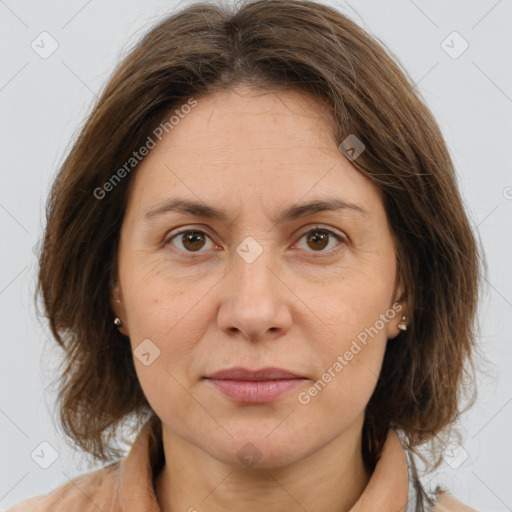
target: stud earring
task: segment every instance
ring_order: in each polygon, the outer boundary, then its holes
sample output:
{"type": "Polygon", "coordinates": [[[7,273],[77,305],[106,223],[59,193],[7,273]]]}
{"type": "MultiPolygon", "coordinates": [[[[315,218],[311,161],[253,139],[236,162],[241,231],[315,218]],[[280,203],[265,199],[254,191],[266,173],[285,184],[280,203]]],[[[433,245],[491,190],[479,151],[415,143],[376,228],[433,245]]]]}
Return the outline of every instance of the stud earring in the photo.
{"type": "Polygon", "coordinates": [[[404,314],[401,319],[397,326],[399,330],[404,331],[408,330],[407,329],[407,318],[405,314],[404,314]]]}
{"type": "Polygon", "coordinates": [[[120,319],[117,317],[115,317],[114,322],[114,324],[118,327],[120,327],[122,323],[120,319]]]}

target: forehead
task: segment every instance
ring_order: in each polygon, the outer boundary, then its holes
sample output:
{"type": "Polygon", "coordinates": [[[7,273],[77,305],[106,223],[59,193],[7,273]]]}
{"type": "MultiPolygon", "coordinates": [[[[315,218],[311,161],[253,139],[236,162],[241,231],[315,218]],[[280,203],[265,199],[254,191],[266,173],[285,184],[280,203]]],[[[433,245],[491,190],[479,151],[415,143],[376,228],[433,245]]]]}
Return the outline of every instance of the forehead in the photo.
{"type": "Polygon", "coordinates": [[[279,149],[294,149],[293,157],[298,154],[302,148],[332,151],[336,144],[331,126],[333,118],[329,107],[313,96],[291,89],[270,91],[239,86],[234,89],[222,91],[196,99],[197,105],[187,114],[182,116],[172,129],[159,149],[172,148],[174,156],[185,152],[192,160],[196,154],[203,156],[208,152],[214,152],[214,156],[219,157],[223,152],[228,160],[238,153],[257,151],[261,154],[265,151],[270,155],[277,154],[279,149]]]}
{"type": "Polygon", "coordinates": [[[248,202],[254,206],[276,202],[285,203],[307,196],[311,199],[339,192],[345,199],[368,203],[380,196],[377,187],[361,174],[340,152],[332,128],[332,114],[327,106],[316,98],[295,90],[270,91],[240,87],[197,98],[197,105],[183,115],[142,162],[136,172],[134,188],[137,202],[147,203],[162,200],[172,192],[178,191],[196,199],[216,197],[219,203],[248,202]]]}

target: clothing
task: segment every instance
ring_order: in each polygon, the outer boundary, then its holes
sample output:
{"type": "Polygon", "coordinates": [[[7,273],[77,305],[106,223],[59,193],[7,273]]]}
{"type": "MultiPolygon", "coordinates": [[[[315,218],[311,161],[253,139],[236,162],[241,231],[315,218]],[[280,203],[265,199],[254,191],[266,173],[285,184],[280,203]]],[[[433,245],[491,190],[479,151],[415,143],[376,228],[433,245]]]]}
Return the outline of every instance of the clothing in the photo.
{"type": "MultiPolygon", "coordinates": [[[[161,512],[154,489],[154,478],[164,462],[162,445],[155,432],[160,432],[159,420],[155,415],[143,427],[136,438],[127,456],[122,460],[90,473],[77,477],[63,484],[47,494],[26,500],[6,511],[10,512],[109,512],[161,512]]],[[[437,503],[435,493],[427,493],[420,486],[411,454],[405,449],[400,434],[394,430],[390,430],[379,459],[366,488],[350,512],[416,512],[429,511],[429,503],[434,506],[430,512],[477,512],[447,495],[437,503]]]]}
{"type": "Polygon", "coordinates": [[[408,494],[407,507],[404,512],[421,512],[426,511],[436,506],[438,499],[436,490],[433,491],[425,490],[420,482],[415,463],[412,454],[409,450],[404,450],[407,457],[409,486],[408,487],[408,494]]]}

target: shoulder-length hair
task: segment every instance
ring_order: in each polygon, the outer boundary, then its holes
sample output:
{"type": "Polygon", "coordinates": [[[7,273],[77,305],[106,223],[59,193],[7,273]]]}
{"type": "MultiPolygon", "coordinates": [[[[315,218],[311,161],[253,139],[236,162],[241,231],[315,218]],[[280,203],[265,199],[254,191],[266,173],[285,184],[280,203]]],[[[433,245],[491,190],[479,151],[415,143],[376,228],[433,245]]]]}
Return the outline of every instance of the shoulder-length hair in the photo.
{"type": "Polygon", "coordinates": [[[115,443],[122,420],[141,417],[152,412],[137,379],[130,346],[114,326],[110,296],[115,278],[119,235],[130,187],[138,164],[133,154],[158,132],[159,125],[168,126],[168,116],[193,99],[241,84],[272,90],[292,87],[323,101],[332,114],[334,135],[339,144],[354,134],[366,148],[352,164],[380,188],[395,241],[397,257],[397,275],[404,283],[411,322],[408,330],[387,345],[381,373],[366,410],[363,432],[365,465],[374,468],[389,428],[404,429],[410,450],[450,429],[461,413],[461,398],[475,370],[475,319],[480,277],[480,253],[458,190],[455,169],[439,127],[411,79],[385,45],[333,7],[306,0],[256,0],[235,6],[197,2],[162,20],[144,36],[118,66],[87,119],[53,183],[47,206],[47,225],[42,246],[38,286],[53,335],[66,352],[58,389],[59,419],[66,435],[80,448],[104,462],[122,455],[115,443]]]}

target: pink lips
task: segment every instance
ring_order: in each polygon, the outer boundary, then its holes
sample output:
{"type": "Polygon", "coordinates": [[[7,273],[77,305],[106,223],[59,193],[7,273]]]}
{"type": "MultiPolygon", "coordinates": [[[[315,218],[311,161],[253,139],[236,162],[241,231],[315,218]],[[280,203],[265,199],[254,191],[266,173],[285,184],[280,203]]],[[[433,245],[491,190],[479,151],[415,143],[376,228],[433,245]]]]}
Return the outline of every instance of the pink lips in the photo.
{"type": "Polygon", "coordinates": [[[218,389],[226,395],[236,401],[248,403],[262,403],[272,401],[303,383],[305,378],[285,370],[273,367],[269,367],[254,371],[239,367],[219,371],[204,378],[210,382],[218,389]]]}

